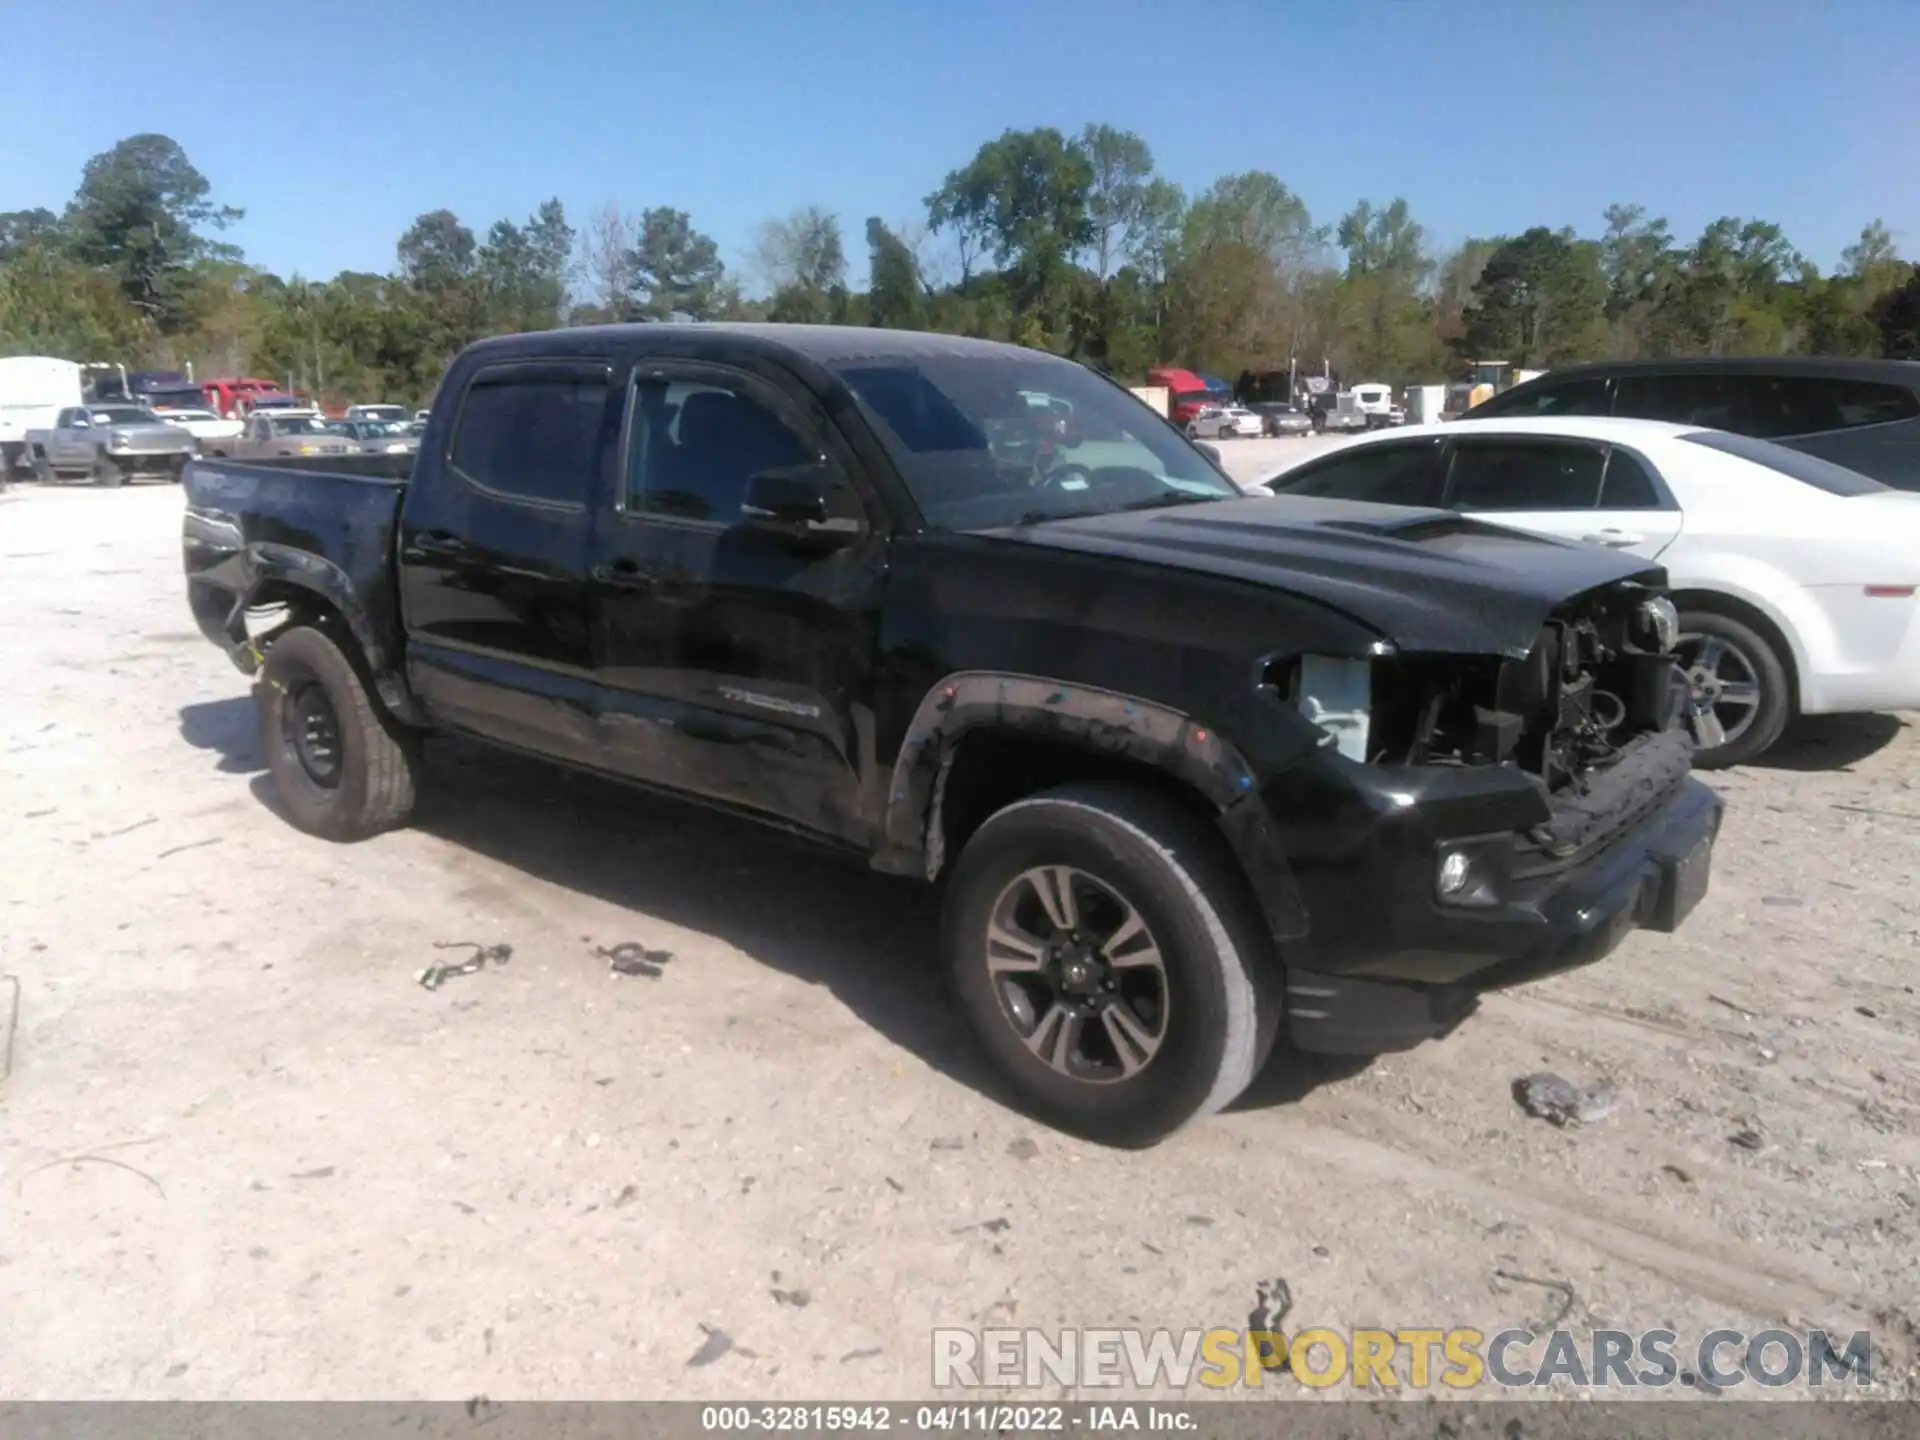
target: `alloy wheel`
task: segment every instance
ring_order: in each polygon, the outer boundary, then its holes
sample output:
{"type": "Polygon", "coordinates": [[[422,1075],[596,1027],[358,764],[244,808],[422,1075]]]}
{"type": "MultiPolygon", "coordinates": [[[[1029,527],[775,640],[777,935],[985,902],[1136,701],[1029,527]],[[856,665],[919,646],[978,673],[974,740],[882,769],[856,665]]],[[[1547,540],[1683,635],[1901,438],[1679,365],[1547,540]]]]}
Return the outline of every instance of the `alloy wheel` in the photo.
{"type": "Polygon", "coordinates": [[[1044,866],[1021,872],[1004,887],[992,907],[983,957],[1003,1015],[1030,1052],[1060,1074],[1085,1083],[1105,1083],[1131,1079],[1152,1062],[1167,1036],[1170,997],[1166,964],[1158,942],[1136,907],[1108,882],[1071,866],[1044,866]]]}
{"type": "Polygon", "coordinates": [[[1691,693],[1690,721],[1697,746],[1703,750],[1717,749],[1737,740],[1753,726],[1760,712],[1762,695],[1758,667],[1746,653],[1730,641],[1718,635],[1693,633],[1679,635],[1674,649],[1691,693]]]}

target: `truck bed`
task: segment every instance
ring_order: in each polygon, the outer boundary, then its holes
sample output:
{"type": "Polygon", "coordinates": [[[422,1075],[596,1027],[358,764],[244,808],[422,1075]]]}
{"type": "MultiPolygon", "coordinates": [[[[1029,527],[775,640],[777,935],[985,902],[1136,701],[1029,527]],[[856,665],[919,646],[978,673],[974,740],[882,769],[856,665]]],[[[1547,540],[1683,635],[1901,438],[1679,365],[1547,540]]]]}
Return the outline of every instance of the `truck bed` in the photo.
{"type": "Polygon", "coordinates": [[[399,653],[401,637],[394,560],[400,506],[414,457],[403,455],[360,455],[340,457],[291,457],[251,462],[205,459],[189,462],[182,478],[188,504],[182,539],[191,608],[201,630],[250,674],[254,666],[243,618],[247,606],[280,603],[293,588],[316,593],[341,612],[375,665],[399,653]]]}

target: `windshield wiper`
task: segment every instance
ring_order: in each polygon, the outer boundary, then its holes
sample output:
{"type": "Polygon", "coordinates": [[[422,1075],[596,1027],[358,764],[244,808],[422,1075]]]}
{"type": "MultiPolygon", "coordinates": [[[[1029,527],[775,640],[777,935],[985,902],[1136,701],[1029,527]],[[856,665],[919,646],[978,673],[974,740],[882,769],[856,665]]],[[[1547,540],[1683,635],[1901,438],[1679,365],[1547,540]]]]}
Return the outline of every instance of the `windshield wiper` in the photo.
{"type": "Polygon", "coordinates": [[[1232,498],[1227,496],[1196,495],[1179,492],[1171,492],[1128,503],[1117,508],[1121,511],[1139,511],[1173,506],[1208,502],[1219,499],[1232,498]]]}

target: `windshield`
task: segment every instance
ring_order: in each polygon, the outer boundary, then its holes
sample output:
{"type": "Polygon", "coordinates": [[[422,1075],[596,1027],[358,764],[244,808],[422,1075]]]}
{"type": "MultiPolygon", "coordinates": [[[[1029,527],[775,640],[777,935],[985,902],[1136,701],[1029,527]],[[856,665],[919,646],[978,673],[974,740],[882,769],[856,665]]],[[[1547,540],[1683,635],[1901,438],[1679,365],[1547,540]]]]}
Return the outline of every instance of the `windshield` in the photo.
{"type": "Polygon", "coordinates": [[[328,433],[327,428],[319,421],[311,417],[290,417],[272,420],[271,425],[274,436],[299,435],[315,435],[328,433]]]}
{"type": "Polygon", "coordinates": [[[370,420],[361,423],[361,431],[363,438],[384,438],[400,436],[405,433],[405,427],[401,422],[386,420],[370,420]]]}
{"type": "Polygon", "coordinates": [[[398,406],[368,406],[361,409],[361,418],[376,422],[403,422],[407,417],[405,410],[398,406]]]}
{"type": "Polygon", "coordinates": [[[1714,430],[1702,430],[1681,435],[1682,440],[1726,453],[1759,464],[1833,495],[1847,497],[1876,493],[1892,488],[1865,475],[1818,457],[1752,437],[1714,430]]]}
{"type": "Polygon", "coordinates": [[[89,410],[89,417],[93,425],[126,425],[154,423],[155,418],[148,410],[132,407],[109,407],[89,410]]]}
{"type": "Polygon", "coordinates": [[[835,367],[883,439],[930,526],[966,530],[1238,496],[1239,491],[1173,428],[1129,394],[1073,362],[1035,354],[1031,359],[1012,355],[940,355],[845,362],[835,367]]]}

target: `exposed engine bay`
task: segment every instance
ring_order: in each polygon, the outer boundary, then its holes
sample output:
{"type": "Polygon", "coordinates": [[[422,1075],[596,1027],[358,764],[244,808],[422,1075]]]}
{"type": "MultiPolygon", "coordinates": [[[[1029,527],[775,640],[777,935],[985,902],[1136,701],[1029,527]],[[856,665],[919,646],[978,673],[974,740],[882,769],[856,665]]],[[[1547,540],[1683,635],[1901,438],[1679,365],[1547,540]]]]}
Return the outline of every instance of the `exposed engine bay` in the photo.
{"type": "Polygon", "coordinates": [[[1671,652],[1677,624],[1670,602],[1637,585],[1625,584],[1581,597],[1550,616],[1525,658],[1390,656],[1374,659],[1368,759],[1376,763],[1514,765],[1540,778],[1550,792],[1583,785],[1619,760],[1636,737],[1673,728],[1686,698],[1671,652]]]}

